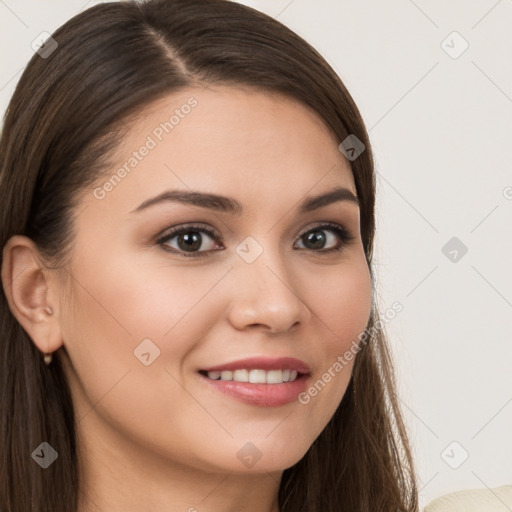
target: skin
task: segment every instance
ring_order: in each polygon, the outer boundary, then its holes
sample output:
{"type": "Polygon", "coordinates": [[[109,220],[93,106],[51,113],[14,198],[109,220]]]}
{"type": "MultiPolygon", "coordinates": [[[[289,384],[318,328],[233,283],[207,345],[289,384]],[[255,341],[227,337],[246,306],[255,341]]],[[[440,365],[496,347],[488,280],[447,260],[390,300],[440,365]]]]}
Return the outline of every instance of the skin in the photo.
{"type": "MultiPolygon", "coordinates": [[[[343,200],[299,216],[296,209],[301,200],[342,185],[357,195],[349,163],[339,151],[337,141],[316,113],[292,99],[244,88],[213,87],[206,89],[190,89],[158,100],[137,117],[98,184],[103,185],[169,114],[193,96],[199,103],[126,177],[100,200],[88,188],[77,205],[76,234],[69,263],[65,270],[49,270],[31,240],[17,235],[4,248],[3,280],[11,309],[41,352],[59,350],[70,384],[76,411],[83,475],[80,512],[104,511],[278,512],[277,496],[281,472],[301,459],[328,422],[343,397],[351,375],[354,359],[306,405],[295,402],[279,407],[259,407],[243,403],[212,389],[196,374],[201,368],[253,356],[292,356],[309,363],[314,384],[368,325],[371,303],[371,282],[360,236],[359,205],[343,200]],[[244,206],[242,216],[177,203],[157,204],[138,213],[129,213],[144,201],[170,189],[193,190],[231,196],[244,206]],[[220,241],[201,231],[203,251],[211,251],[204,257],[187,257],[166,251],[155,240],[172,226],[202,222],[221,233],[220,241]],[[342,225],[355,237],[338,252],[327,254],[314,251],[301,236],[326,220],[342,225]],[[147,367],[133,354],[138,345],[148,337],[160,349],[160,355],[147,367]],[[236,253],[236,247],[250,235],[264,250],[250,265],[236,253]],[[262,455],[253,468],[245,467],[236,453],[250,441],[262,455]]],[[[335,232],[324,228],[326,249],[343,243],[335,232]]],[[[177,236],[165,245],[180,250],[177,236]]]]}

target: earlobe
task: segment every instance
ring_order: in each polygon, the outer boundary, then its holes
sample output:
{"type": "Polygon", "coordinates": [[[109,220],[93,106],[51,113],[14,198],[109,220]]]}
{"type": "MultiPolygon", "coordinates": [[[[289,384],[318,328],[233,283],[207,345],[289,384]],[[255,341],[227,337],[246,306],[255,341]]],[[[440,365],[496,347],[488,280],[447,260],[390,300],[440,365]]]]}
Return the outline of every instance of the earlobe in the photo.
{"type": "Polygon", "coordinates": [[[51,302],[50,298],[57,296],[56,284],[51,280],[50,271],[43,265],[36,246],[32,240],[24,236],[16,235],[9,239],[3,249],[2,272],[2,284],[12,313],[40,351],[49,355],[62,345],[62,338],[55,309],[57,304],[51,302]]]}

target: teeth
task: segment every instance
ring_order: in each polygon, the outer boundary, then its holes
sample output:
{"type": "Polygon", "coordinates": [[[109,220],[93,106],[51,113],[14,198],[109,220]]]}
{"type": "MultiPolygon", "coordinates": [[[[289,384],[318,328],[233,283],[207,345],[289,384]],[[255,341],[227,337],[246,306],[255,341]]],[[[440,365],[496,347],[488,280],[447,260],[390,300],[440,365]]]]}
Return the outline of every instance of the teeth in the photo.
{"type": "Polygon", "coordinates": [[[269,384],[273,384],[282,383],[283,381],[283,374],[282,370],[272,370],[267,372],[266,378],[266,382],[269,384]]]}
{"type": "Polygon", "coordinates": [[[208,378],[215,380],[229,381],[246,382],[258,384],[279,384],[285,382],[293,382],[298,377],[298,371],[286,369],[284,370],[273,370],[267,371],[259,369],[240,369],[233,371],[211,371],[207,373],[208,378]]]}
{"type": "Polygon", "coordinates": [[[245,369],[241,369],[243,370],[235,370],[233,373],[233,380],[240,382],[249,382],[249,371],[245,369]]]}
{"type": "Polygon", "coordinates": [[[252,383],[266,383],[266,372],[263,370],[259,370],[255,369],[249,371],[249,382],[252,383]]]}

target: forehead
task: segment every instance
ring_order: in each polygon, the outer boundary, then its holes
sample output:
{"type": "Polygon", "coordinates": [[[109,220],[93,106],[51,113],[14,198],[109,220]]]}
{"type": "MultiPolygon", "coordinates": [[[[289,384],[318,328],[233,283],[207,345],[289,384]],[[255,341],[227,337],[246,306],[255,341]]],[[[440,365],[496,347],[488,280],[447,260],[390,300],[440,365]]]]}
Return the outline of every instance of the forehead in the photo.
{"type": "Polygon", "coordinates": [[[344,186],[356,193],[350,165],[338,149],[339,143],[318,114],[305,105],[284,95],[247,88],[216,87],[203,89],[188,89],[162,98],[149,105],[130,122],[130,129],[113,156],[110,167],[99,183],[113,182],[105,198],[113,208],[119,207],[127,213],[148,197],[170,189],[197,190],[233,196],[249,208],[260,208],[263,202],[269,208],[287,202],[296,202],[307,193],[317,193],[336,186],[344,186]]]}

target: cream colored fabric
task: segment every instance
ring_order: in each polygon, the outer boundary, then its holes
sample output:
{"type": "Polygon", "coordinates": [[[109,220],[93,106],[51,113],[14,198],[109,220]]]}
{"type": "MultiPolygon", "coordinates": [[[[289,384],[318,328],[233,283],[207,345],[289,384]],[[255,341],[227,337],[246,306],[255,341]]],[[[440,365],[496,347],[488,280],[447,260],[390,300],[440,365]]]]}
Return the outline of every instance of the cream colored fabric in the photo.
{"type": "Polygon", "coordinates": [[[423,512],[512,512],[512,485],[504,485],[504,486],[488,489],[461,490],[447,494],[433,500],[425,507],[423,512]]]}

